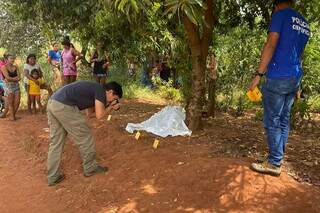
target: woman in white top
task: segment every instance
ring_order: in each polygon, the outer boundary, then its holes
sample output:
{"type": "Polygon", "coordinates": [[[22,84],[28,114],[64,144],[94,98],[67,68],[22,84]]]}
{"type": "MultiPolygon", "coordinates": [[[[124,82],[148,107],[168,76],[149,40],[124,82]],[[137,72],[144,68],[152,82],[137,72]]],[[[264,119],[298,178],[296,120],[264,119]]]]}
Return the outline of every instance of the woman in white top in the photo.
{"type": "MultiPolygon", "coordinates": [[[[40,78],[44,77],[43,76],[42,71],[39,65],[36,61],[36,55],[34,54],[29,54],[27,57],[26,63],[24,66],[24,84],[25,90],[27,94],[29,93],[28,91],[29,89],[28,80],[31,80],[38,84],[39,84],[38,80],[37,79],[33,79],[31,75],[30,75],[32,70],[36,68],[39,72],[40,78]]],[[[48,95],[51,96],[52,92],[52,91],[49,85],[45,83],[44,83],[40,85],[40,89],[44,89],[48,91],[48,95]]],[[[29,94],[27,103],[28,107],[28,110],[31,114],[31,105],[29,97],[29,94]]]]}

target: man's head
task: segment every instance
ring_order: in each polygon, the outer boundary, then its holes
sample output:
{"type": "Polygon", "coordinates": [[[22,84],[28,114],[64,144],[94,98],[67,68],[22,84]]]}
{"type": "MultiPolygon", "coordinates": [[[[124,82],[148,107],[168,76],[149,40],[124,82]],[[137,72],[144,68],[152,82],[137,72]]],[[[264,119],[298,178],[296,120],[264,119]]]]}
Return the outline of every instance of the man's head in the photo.
{"type": "Polygon", "coordinates": [[[290,6],[294,3],[294,0],[274,0],[273,6],[273,10],[276,11],[283,8],[290,6]]]}
{"type": "Polygon", "coordinates": [[[123,95],[123,93],[121,85],[116,82],[112,81],[114,82],[110,82],[104,85],[104,87],[106,91],[107,104],[118,101],[123,95]]]}

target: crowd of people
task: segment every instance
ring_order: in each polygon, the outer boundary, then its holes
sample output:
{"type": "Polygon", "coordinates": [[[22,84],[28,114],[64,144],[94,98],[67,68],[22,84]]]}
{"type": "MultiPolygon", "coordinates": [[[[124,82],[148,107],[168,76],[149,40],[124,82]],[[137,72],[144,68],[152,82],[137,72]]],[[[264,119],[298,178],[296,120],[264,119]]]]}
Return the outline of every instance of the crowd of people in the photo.
{"type": "Polygon", "coordinates": [[[106,80],[110,63],[107,52],[102,43],[98,43],[90,58],[90,63],[94,63],[92,73],[96,81],[85,81],[77,80],[77,62],[83,58],[82,54],[76,49],[67,36],[62,43],[64,49],[60,52],[60,43],[54,43],[52,49],[48,53],[48,62],[51,66],[54,81],[52,85],[45,82],[42,69],[38,63],[35,54],[30,54],[26,57],[26,61],[21,72],[15,62],[15,55],[7,52],[1,61],[0,75],[1,85],[3,89],[0,99],[3,100],[5,107],[1,115],[1,119],[10,116],[10,120],[14,121],[18,119],[16,114],[19,108],[21,95],[20,84],[23,84],[27,97],[27,103],[28,111],[32,114],[45,110],[41,101],[41,90],[47,90],[49,98],[46,109],[48,117],[48,121],[50,132],[50,139],[47,164],[48,178],[48,185],[51,186],[56,184],[64,179],[64,175],[60,172],[60,165],[63,148],[66,136],[71,135],[79,148],[83,162],[84,175],[88,177],[97,173],[106,172],[107,168],[97,164],[96,159],[93,138],[85,116],[80,111],[85,110],[88,117],[94,115],[98,120],[109,114],[113,110],[118,110],[120,106],[119,101],[123,94],[121,85],[115,82],[106,83],[106,80]]]}
{"type": "MultiPolygon", "coordinates": [[[[49,85],[44,79],[43,72],[40,65],[37,62],[36,54],[28,54],[22,71],[21,72],[15,62],[16,56],[12,53],[8,52],[4,53],[3,57],[0,61],[0,91],[1,111],[0,118],[5,118],[9,115],[11,120],[17,120],[16,113],[19,108],[21,95],[20,84],[22,85],[27,95],[27,108],[30,113],[34,114],[40,111],[45,112],[41,99],[41,90],[46,90],[50,98],[53,92],[65,85],[75,82],[78,74],[77,69],[77,62],[83,58],[83,56],[74,46],[71,42],[69,37],[67,35],[61,43],[64,49],[60,52],[60,44],[57,42],[53,43],[52,48],[48,53],[47,58],[52,71],[53,83],[49,85]]],[[[110,62],[107,51],[103,47],[101,43],[98,43],[89,61],[93,64],[93,72],[96,82],[102,85],[105,85],[110,62]]]]}

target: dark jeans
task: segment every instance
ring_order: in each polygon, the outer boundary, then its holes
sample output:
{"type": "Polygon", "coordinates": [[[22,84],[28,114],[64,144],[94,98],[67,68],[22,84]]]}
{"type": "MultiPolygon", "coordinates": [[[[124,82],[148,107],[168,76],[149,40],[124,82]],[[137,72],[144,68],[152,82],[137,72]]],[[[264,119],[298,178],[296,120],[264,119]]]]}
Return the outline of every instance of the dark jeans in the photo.
{"type": "Polygon", "coordinates": [[[269,163],[276,165],[280,165],[282,160],[284,156],[285,146],[287,142],[289,133],[290,123],[290,113],[293,102],[297,91],[300,85],[301,78],[288,78],[286,79],[266,79],[266,81],[262,87],[263,98],[264,116],[264,125],[266,132],[269,150],[269,154],[268,159],[269,163]]]}

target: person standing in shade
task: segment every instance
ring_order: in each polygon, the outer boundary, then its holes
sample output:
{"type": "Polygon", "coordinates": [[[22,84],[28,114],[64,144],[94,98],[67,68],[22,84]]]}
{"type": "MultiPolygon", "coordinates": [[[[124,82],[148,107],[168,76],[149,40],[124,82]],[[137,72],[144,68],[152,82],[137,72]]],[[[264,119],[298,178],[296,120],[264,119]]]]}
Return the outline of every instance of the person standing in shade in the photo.
{"type": "MultiPolygon", "coordinates": [[[[34,82],[39,85],[41,90],[47,90],[48,94],[48,96],[51,96],[52,94],[52,90],[49,84],[48,84],[43,81],[44,82],[40,82],[36,79],[33,79],[31,75],[31,71],[35,69],[37,69],[39,74],[39,78],[43,78],[43,73],[41,68],[39,64],[37,63],[37,59],[35,54],[32,53],[27,56],[26,63],[24,66],[24,85],[26,93],[29,94],[29,80],[33,81],[34,82]]],[[[28,94],[27,104],[28,108],[28,110],[32,115],[31,107],[30,98],[28,94]]]]}
{"type": "Polygon", "coordinates": [[[50,129],[50,141],[47,162],[47,171],[48,185],[52,186],[62,181],[64,177],[60,170],[60,163],[64,145],[67,134],[71,136],[78,147],[82,158],[84,176],[88,177],[100,173],[105,173],[108,168],[97,165],[96,154],[93,138],[85,117],[80,111],[86,109],[89,117],[94,113],[97,119],[101,119],[113,110],[118,110],[120,106],[119,103],[119,99],[122,98],[122,88],[117,82],[111,82],[103,85],[90,81],[77,81],[61,88],[54,93],[50,99],[47,106],[48,121],[50,129]]]}
{"type": "Polygon", "coordinates": [[[60,69],[61,63],[61,52],[59,51],[59,47],[60,47],[59,43],[55,42],[54,44],[53,42],[53,49],[48,52],[48,63],[51,65],[53,73],[54,79],[54,83],[55,89],[59,88],[62,84],[62,74],[60,69]]]}
{"type": "Polygon", "coordinates": [[[305,47],[308,41],[310,34],[309,26],[305,18],[293,9],[291,7],[293,0],[274,0],[274,11],[268,33],[268,37],[263,49],[259,66],[249,87],[249,90],[253,90],[259,83],[262,76],[266,75],[265,83],[262,85],[264,116],[264,122],[269,150],[268,158],[265,162],[252,164],[251,169],[257,172],[278,176],[281,172],[281,166],[284,156],[285,148],[288,138],[289,133],[290,115],[291,108],[296,94],[299,88],[301,80],[303,74],[302,69],[301,58],[305,47]]]}
{"type": "Polygon", "coordinates": [[[64,48],[61,54],[61,60],[63,67],[63,73],[64,85],[66,85],[76,81],[77,75],[77,66],[76,64],[82,57],[81,53],[74,48],[69,39],[65,38],[63,42],[62,43],[64,47],[64,48]]]}
{"type": "Polygon", "coordinates": [[[108,52],[104,50],[102,43],[99,42],[97,45],[96,49],[92,55],[91,60],[90,58],[90,63],[94,63],[93,70],[93,74],[97,83],[99,83],[103,85],[106,83],[106,79],[108,75],[108,70],[110,65],[109,58],[107,53],[108,52]]]}
{"type": "MultiPolygon", "coordinates": [[[[3,74],[5,84],[4,89],[7,102],[9,109],[11,120],[13,121],[17,120],[16,114],[20,105],[20,89],[19,82],[21,78],[20,79],[20,75],[17,64],[15,66],[15,61],[16,57],[12,54],[8,53],[7,56],[7,63],[1,68],[2,76],[3,74]]],[[[0,117],[4,117],[7,115],[5,114],[4,114],[0,117]]]]}

